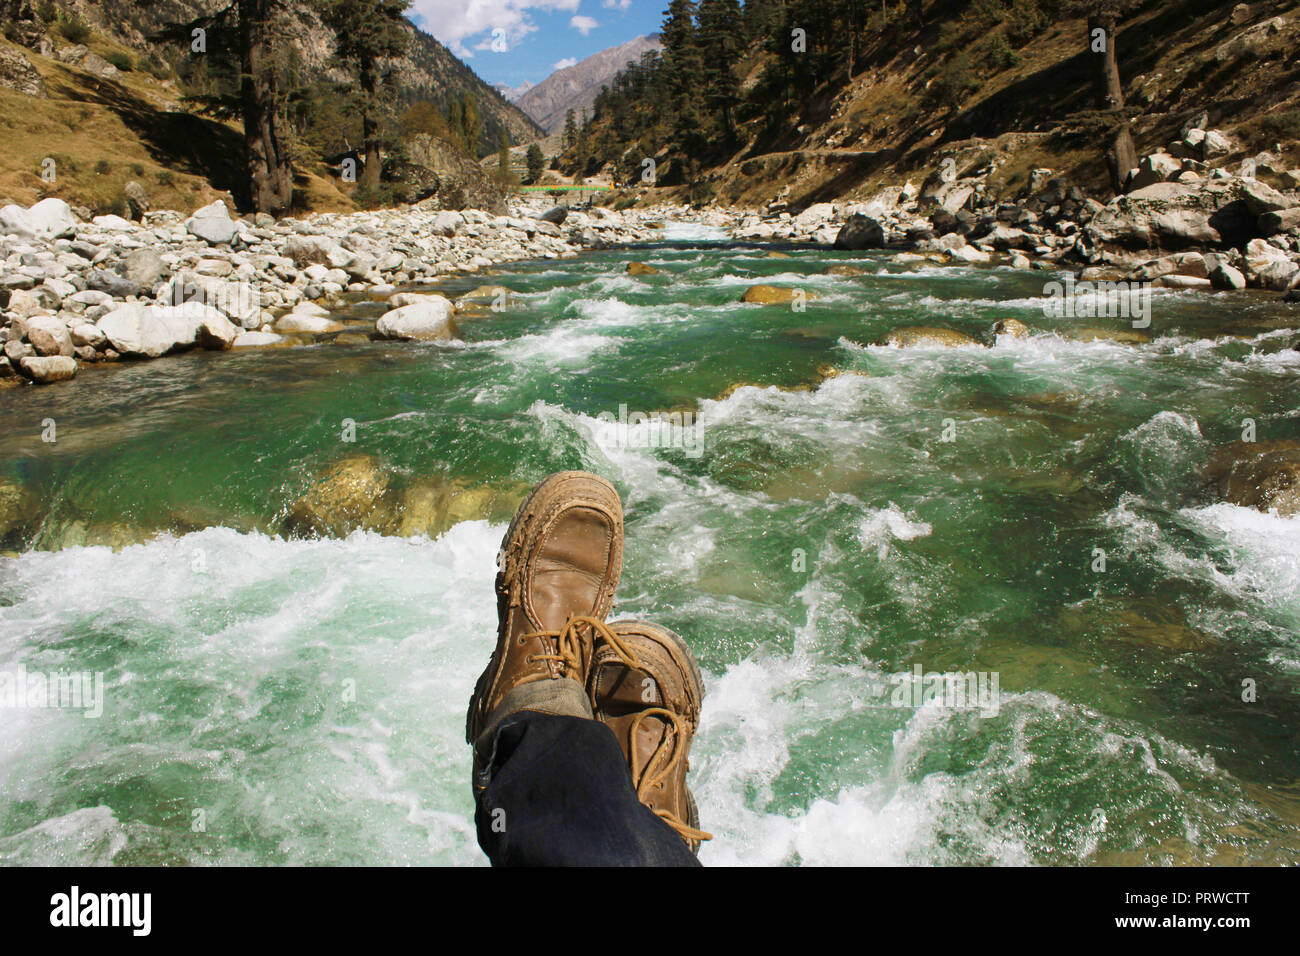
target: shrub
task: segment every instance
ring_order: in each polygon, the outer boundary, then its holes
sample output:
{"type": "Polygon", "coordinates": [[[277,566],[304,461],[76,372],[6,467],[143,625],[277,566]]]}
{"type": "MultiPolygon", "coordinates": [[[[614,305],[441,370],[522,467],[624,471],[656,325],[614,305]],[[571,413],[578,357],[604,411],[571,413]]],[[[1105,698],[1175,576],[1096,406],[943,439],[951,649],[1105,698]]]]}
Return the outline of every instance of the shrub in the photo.
{"type": "Polygon", "coordinates": [[[70,42],[76,44],[84,43],[90,36],[92,31],[89,25],[79,17],[74,14],[59,17],[58,30],[61,35],[70,42]]]}
{"type": "Polygon", "coordinates": [[[973,73],[968,55],[963,52],[955,55],[945,64],[937,70],[929,89],[928,94],[933,103],[941,106],[958,107],[965,96],[977,87],[978,83],[973,73]]]}
{"type": "Polygon", "coordinates": [[[1014,47],[1020,48],[1046,29],[1050,22],[1049,14],[1040,7],[1039,0],[1014,0],[1007,18],[1007,35],[1014,47]]]}
{"type": "Polygon", "coordinates": [[[107,160],[101,159],[96,163],[94,170],[97,175],[107,175],[111,170],[111,165],[107,160]]]}
{"type": "Polygon", "coordinates": [[[169,170],[164,169],[158,172],[156,176],[156,181],[160,186],[169,187],[173,186],[175,182],[173,173],[169,170]]]}
{"type": "Polygon", "coordinates": [[[111,64],[118,69],[125,72],[134,70],[134,61],[130,54],[123,51],[112,51],[106,55],[105,59],[111,64]]]}
{"type": "Polygon", "coordinates": [[[982,58],[986,65],[994,71],[1001,71],[1018,65],[1021,60],[1020,55],[1010,48],[1002,34],[998,33],[991,36],[981,44],[980,51],[982,58]]]}

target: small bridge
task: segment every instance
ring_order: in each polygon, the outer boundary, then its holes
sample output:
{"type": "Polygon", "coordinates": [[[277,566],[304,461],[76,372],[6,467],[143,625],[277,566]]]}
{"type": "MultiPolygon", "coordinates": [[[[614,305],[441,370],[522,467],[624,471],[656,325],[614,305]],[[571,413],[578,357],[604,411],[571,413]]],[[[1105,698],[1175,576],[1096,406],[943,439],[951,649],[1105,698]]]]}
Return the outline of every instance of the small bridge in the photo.
{"type": "Polygon", "coordinates": [[[613,187],[603,184],[559,184],[555,185],[538,185],[517,187],[521,193],[542,193],[550,195],[558,201],[564,198],[570,206],[590,205],[598,194],[611,191],[613,187]]]}

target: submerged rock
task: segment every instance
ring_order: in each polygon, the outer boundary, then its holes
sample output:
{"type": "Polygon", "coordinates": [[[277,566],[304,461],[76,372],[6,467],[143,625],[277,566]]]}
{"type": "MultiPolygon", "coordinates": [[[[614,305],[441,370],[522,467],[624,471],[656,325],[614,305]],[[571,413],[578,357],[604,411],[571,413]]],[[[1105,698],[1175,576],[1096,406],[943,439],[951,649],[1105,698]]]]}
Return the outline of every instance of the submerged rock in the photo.
{"type": "Polygon", "coordinates": [[[526,484],[517,483],[499,487],[490,485],[472,486],[462,480],[438,480],[417,483],[402,492],[392,532],[403,537],[422,535],[436,537],[462,521],[475,520],[507,521],[530,490],[526,484]]]}
{"type": "Polygon", "coordinates": [[[469,311],[478,313],[485,312],[498,301],[502,301],[508,305],[513,294],[512,290],[504,286],[498,285],[481,285],[465,293],[455,300],[454,306],[458,313],[469,311]]]}
{"type": "Polygon", "coordinates": [[[952,329],[932,327],[906,327],[893,330],[881,339],[877,344],[898,347],[955,347],[977,345],[983,345],[979,341],[970,336],[952,329]]]}
{"type": "Polygon", "coordinates": [[[626,269],[627,274],[634,276],[653,275],[657,275],[662,274],[660,270],[648,264],[639,262],[628,262],[626,269]]]}
{"type": "Polygon", "coordinates": [[[1252,507],[1264,511],[1276,510],[1282,516],[1300,515],[1300,441],[1274,441],[1270,442],[1238,442],[1221,449],[1206,466],[1205,475],[1214,485],[1222,500],[1245,507],[1252,507]]]}
{"type": "Polygon", "coordinates": [[[363,345],[368,344],[371,340],[369,336],[364,334],[352,332],[344,332],[335,337],[334,344],[351,346],[352,345],[363,345]]]}
{"type": "Polygon", "coordinates": [[[14,533],[20,534],[38,520],[38,501],[35,495],[19,484],[0,478],[0,539],[14,533]]]}
{"type": "Polygon", "coordinates": [[[835,264],[826,268],[825,273],[829,275],[848,276],[861,276],[867,274],[867,270],[857,266],[848,264],[835,264]]]}
{"type": "Polygon", "coordinates": [[[389,489],[389,479],[376,458],[368,455],[354,455],[335,462],[319,474],[308,491],[291,505],[284,522],[284,532],[293,537],[343,537],[356,529],[382,530],[390,518],[387,497],[389,489]]]}
{"type": "Polygon", "coordinates": [[[1149,335],[1140,332],[1124,329],[1089,328],[1071,329],[1067,334],[1072,338],[1082,341],[1111,341],[1123,344],[1137,345],[1150,343],[1152,341],[1149,335]]]}
{"type": "Polygon", "coordinates": [[[812,301],[818,298],[814,293],[794,287],[781,287],[762,284],[750,287],[743,295],[741,301],[746,303],[767,305],[780,304],[790,304],[800,297],[804,301],[812,301]]]}

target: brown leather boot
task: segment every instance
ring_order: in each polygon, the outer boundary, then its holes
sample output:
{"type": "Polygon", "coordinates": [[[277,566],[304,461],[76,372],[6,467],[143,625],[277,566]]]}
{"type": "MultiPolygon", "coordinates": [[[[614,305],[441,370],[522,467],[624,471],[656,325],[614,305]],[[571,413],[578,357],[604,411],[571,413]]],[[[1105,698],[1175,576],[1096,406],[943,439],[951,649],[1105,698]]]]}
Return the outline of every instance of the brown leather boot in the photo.
{"type": "Polygon", "coordinates": [[[618,640],[598,645],[587,684],[595,717],[613,730],[627,759],[639,799],[682,836],[692,851],[698,853],[700,842],[713,837],[699,828],[698,810],[686,782],[690,745],[697,727],[705,688],[696,660],[682,638],[666,628],[640,620],[623,620],[608,625],[618,640]]]}
{"type": "Polygon", "coordinates": [[[603,478],[577,470],[555,473],[536,487],[518,510],[503,541],[496,584],[499,622],[496,649],[478,681],[468,707],[466,740],[475,746],[475,780],[496,725],[509,714],[525,710],[592,718],[585,687],[596,634],[609,635],[603,621],[610,610],[621,572],[623,528],[622,504],[614,487],[603,478]]]}

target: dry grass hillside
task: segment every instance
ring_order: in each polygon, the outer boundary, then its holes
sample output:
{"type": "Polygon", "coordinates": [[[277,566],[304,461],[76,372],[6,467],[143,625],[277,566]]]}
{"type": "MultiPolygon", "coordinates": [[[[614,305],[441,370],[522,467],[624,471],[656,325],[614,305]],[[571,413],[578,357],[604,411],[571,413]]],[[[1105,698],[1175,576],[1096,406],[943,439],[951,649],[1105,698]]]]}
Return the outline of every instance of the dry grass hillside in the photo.
{"type": "MultiPolygon", "coordinates": [[[[882,184],[925,179],[947,155],[966,168],[992,163],[990,186],[1009,196],[1027,188],[1031,169],[1045,168],[1102,196],[1110,190],[1102,149],[1105,121],[1095,110],[1094,63],[1086,48],[1087,24],[1082,18],[1050,22],[1026,44],[1015,38],[1016,22],[981,19],[972,3],[967,14],[912,30],[897,24],[876,33],[851,84],[845,78],[811,93],[798,120],[775,130],[760,118],[747,124],[747,146],[706,178],[714,199],[749,205],[780,197],[796,208],[832,198],[869,196],[882,184]]],[[[1183,124],[1201,120],[1227,133],[1235,144],[1234,160],[1268,150],[1286,169],[1300,166],[1300,5],[1294,0],[1246,5],[1212,0],[1161,0],[1147,3],[1122,23],[1117,45],[1119,65],[1139,156],[1176,139],[1183,124]]],[[[766,61],[757,57],[748,64],[750,86],[759,78],[766,61]]]]}
{"type": "MultiPolygon", "coordinates": [[[[220,197],[232,204],[231,189],[242,167],[242,139],[239,127],[184,112],[174,84],[142,69],[122,69],[110,80],[0,39],[1,46],[26,56],[43,78],[49,98],[37,98],[0,87],[0,124],[5,131],[3,152],[0,156],[0,203],[15,202],[26,205],[52,195],[95,212],[125,214],[124,185],[131,180],[141,184],[154,208],[193,209],[220,197]],[[41,178],[46,158],[55,160],[53,182],[41,178]]],[[[352,202],[320,168],[300,171],[296,184],[303,208],[313,210],[352,209],[352,202]]],[[[134,61],[131,51],[98,34],[84,42],[94,54],[121,63],[134,61]]],[[[56,50],[70,45],[56,37],[56,50]]]]}

